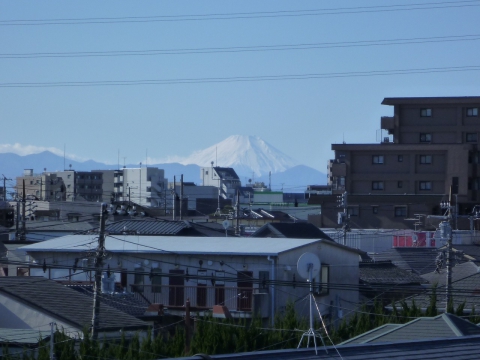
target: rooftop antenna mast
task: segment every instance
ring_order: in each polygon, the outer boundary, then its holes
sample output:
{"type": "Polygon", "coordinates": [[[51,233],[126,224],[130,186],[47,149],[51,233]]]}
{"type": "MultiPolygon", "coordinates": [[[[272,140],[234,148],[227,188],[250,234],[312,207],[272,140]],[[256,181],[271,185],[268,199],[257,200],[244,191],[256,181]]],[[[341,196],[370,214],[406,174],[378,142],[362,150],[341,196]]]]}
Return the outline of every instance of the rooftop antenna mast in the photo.
{"type": "Polygon", "coordinates": [[[310,307],[309,322],[310,327],[302,336],[298,345],[297,348],[299,348],[303,341],[304,337],[307,337],[307,349],[310,343],[310,338],[313,338],[315,353],[317,356],[317,345],[316,338],[319,337],[320,338],[325,349],[326,353],[328,353],[325,343],[320,333],[316,331],[313,326],[313,307],[312,301],[315,301],[313,290],[313,279],[320,274],[321,266],[319,258],[313,253],[308,252],[301,255],[297,263],[297,270],[300,276],[305,279],[310,283],[309,302],[310,307]]]}

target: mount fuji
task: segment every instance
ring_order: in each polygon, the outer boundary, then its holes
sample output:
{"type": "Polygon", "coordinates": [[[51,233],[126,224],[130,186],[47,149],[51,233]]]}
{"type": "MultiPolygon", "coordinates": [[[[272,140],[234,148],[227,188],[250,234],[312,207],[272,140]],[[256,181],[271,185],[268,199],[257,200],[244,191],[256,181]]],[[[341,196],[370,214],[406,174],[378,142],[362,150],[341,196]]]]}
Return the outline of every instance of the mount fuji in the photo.
{"type": "MultiPolygon", "coordinates": [[[[303,192],[307,185],[320,184],[326,184],[326,174],[307,166],[301,164],[256,136],[244,136],[236,135],[231,136],[217,144],[203,150],[195,152],[190,156],[179,161],[148,164],[148,166],[157,167],[165,170],[165,177],[172,181],[174,176],[184,174],[184,181],[201,184],[200,173],[200,167],[210,167],[212,160],[217,166],[226,167],[233,167],[244,186],[250,179],[272,185],[272,190],[283,190],[287,192],[303,192]]],[[[47,169],[52,171],[64,169],[66,165],[65,159],[48,151],[22,156],[12,153],[0,153],[0,173],[8,179],[14,179],[22,174],[24,169],[33,169],[35,173],[39,173],[47,169]]],[[[118,165],[108,165],[91,160],[83,162],[79,162],[69,159],[67,166],[78,171],[117,169],[118,165]]],[[[126,167],[138,167],[138,165],[127,164],[126,167]]]]}
{"type": "Polygon", "coordinates": [[[178,162],[184,165],[196,164],[201,167],[205,167],[210,166],[212,162],[217,166],[234,168],[238,174],[249,174],[258,177],[272,173],[277,173],[285,171],[300,164],[296,161],[257,136],[251,136],[233,135],[224,140],[219,143],[201,151],[197,151],[188,157],[178,162]]]}

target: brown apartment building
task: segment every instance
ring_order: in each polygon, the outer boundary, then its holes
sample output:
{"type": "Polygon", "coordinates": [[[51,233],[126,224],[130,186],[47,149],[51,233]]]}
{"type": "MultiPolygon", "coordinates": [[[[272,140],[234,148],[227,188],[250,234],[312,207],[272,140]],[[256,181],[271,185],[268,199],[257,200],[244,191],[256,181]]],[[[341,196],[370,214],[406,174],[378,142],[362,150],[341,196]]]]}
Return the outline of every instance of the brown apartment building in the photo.
{"type": "MultiPolygon", "coordinates": [[[[337,195],[347,191],[348,195],[348,212],[350,216],[350,226],[362,228],[414,228],[414,222],[406,219],[416,217],[422,219],[424,215],[441,214],[440,201],[447,200],[452,186],[452,205],[458,204],[458,215],[470,215],[475,205],[480,204],[480,172],[479,168],[480,154],[478,146],[480,127],[480,97],[434,97],[430,98],[385,98],[381,104],[395,107],[393,116],[381,117],[381,129],[388,131],[389,136],[385,136],[379,144],[331,144],[336,157],[329,162],[329,183],[332,187],[333,195],[316,196],[311,198],[310,203],[322,204],[321,226],[332,227],[337,226],[337,214],[340,210],[337,206],[337,195]]],[[[458,228],[470,228],[469,219],[458,217],[458,228]]]]}

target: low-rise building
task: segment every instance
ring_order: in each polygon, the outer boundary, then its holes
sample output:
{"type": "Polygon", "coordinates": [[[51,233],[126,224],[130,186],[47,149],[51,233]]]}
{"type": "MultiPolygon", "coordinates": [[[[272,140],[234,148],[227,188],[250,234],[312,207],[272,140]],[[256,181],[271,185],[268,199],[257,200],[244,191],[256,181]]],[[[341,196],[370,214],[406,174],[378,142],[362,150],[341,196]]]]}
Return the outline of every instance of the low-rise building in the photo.
{"type": "MultiPolygon", "coordinates": [[[[360,251],[337,244],[329,240],[278,238],[247,238],[213,237],[197,238],[177,236],[107,235],[105,246],[108,255],[104,262],[104,273],[108,268],[118,285],[129,291],[135,292],[152,303],[158,303],[164,306],[166,313],[183,314],[185,301],[189,297],[193,309],[210,312],[214,305],[225,305],[233,316],[250,317],[257,311],[262,317],[273,319],[274,314],[284,308],[289,300],[296,303],[300,314],[307,315],[307,310],[296,301],[309,294],[309,283],[298,274],[297,263],[302,254],[310,252],[318,256],[321,263],[321,271],[315,281],[314,287],[321,311],[337,319],[339,315],[331,310],[331,304],[343,299],[353,308],[358,302],[358,267],[360,251]]],[[[30,256],[30,275],[73,281],[89,281],[91,274],[97,240],[97,234],[68,236],[26,246],[20,249],[30,256]]]]}

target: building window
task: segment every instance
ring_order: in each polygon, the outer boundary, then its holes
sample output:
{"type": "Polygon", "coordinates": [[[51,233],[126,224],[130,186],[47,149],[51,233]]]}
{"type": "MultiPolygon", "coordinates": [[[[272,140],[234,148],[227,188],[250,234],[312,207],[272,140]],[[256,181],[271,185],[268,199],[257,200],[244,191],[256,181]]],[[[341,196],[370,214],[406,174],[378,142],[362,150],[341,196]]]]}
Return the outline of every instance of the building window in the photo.
{"type": "Polygon", "coordinates": [[[423,190],[428,191],[432,190],[432,182],[430,181],[420,181],[419,184],[419,190],[423,190]]]}
{"type": "Polygon", "coordinates": [[[403,155],[398,155],[398,162],[403,162],[403,155]]]}
{"type": "Polygon", "coordinates": [[[161,289],[162,281],[161,272],[162,272],[160,268],[152,268],[151,271],[151,278],[152,292],[155,293],[161,293],[162,287],[161,289]]]}
{"type": "Polygon", "coordinates": [[[347,207],[347,212],[348,216],[359,216],[359,207],[357,206],[347,207]]]}
{"type": "Polygon", "coordinates": [[[372,163],[375,164],[384,164],[384,156],[382,155],[373,155],[372,158],[372,163]]]}
{"type": "Polygon", "coordinates": [[[474,117],[478,116],[478,108],[467,108],[467,109],[466,113],[467,117],[474,117]]]}
{"type": "Polygon", "coordinates": [[[269,287],[268,283],[270,279],[269,272],[267,271],[259,271],[259,293],[268,293],[269,291],[269,287]]]}
{"type": "Polygon", "coordinates": [[[466,133],[466,142],[477,142],[477,133],[466,133]]]}
{"type": "Polygon", "coordinates": [[[382,181],[373,181],[372,184],[372,190],[384,190],[384,182],[382,181]]]}
{"type": "Polygon", "coordinates": [[[420,111],[420,116],[423,117],[431,117],[432,115],[432,109],[430,108],[422,108],[420,111]]]}
{"type": "Polygon", "coordinates": [[[469,178],[468,181],[468,190],[476,190],[476,191],[480,189],[480,178],[469,178]]]}
{"type": "Polygon", "coordinates": [[[432,162],[432,156],[430,155],[420,155],[419,160],[421,165],[422,164],[431,164],[432,162]]]}
{"type": "Polygon", "coordinates": [[[149,186],[147,186],[146,189],[147,192],[151,192],[151,187],[149,186]]]}
{"type": "Polygon", "coordinates": [[[374,214],[378,214],[378,206],[372,206],[372,213],[374,214]]]}
{"type": "Polygon", "coordinates": [[[133,288],[134,292],[143,292],[144,288],[144,268],[140,267],[134,269],[134,286],[133,288]]]}
{"type": "Polygon", "coordinates": [[[403,188],[403,181],[398,181],[397,184],[398,189],[399,188],[403,188]]]}
{"type": "Polygon", "coordinates": [[[420,133],[420,142],[431,142],[432,140],[432,134],[430,133],[420,133]]]}
{"type": "Polygon", "coordinates": [[[394,216],[397,217],[406,217],[407,215],[407,208],[404,206],[398,206],[394,208],[394,216]]]}
{"type": "Polygon", "coordinates": [[[314,290],[315,295],[318,296],[327,295],[329,292],[329,265],[327,264],[322,264],[320,272],[320,280],[317,286],[316,282],[315,284],[315,278],[313,284],[312,282],[312,286],[314,290]]]}

